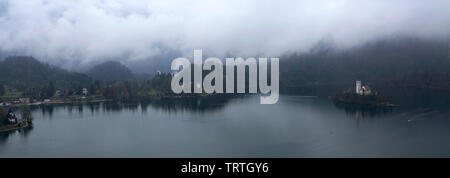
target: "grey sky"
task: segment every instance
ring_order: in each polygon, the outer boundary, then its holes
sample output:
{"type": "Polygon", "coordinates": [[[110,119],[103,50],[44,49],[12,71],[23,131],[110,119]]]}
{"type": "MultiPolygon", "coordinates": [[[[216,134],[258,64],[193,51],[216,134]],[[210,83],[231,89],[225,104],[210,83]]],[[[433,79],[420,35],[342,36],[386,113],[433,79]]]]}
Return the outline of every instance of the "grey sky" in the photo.
{"type": "Polygon", "coordinates": [[[402,34],[441,38],[450,36],[450,1],[446,0],[335,0],[313,0],[309,1],[289,0],[274,1],[264,0],[198,0],[194,1],[166,0],[147,1],[142,0],[0,0],[0,50],[6,52],[18,52],[55,63],[62,61],[69,64],[74,63],[84,64],[109,59],[118,59],[128,62],[138,61],[158,56],[168,48],[185,54],[192,53],[193,49],[203,49],[205,54],[223,56],[230,54],[249,56],[261,54],[269,56],[278,56],[287,51],[305,50],[324,38],[333,39],[339,46],[349,47],[374,38],[402,34]]]}

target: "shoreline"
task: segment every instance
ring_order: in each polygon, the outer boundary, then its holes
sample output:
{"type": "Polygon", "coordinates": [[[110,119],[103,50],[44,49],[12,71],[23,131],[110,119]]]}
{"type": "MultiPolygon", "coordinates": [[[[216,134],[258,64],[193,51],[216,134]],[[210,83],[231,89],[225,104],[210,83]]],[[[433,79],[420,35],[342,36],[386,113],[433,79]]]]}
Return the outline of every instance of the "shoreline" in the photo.
{"type": "Polygon", "coordinates": [[[235,97],[239,95],[226,95],[208,94],[204,94],[198,95],[194,94],[190,94],[188,95],[161,95],[142,97],[135,99],[121,99],[117,100],[111,99],[107,99],[85,100],[58,100],[46,102],[42,102],[30,103],[24,104],[26,103],[15,104],[3,105],[3,107],[10,107],[31,106],[48,105],[63,104],[76,104],[93,103],[97,103],[108,102],[117,101],[121,102],[136,101],[157,100],[174,100],[193,99],[198,98],[219,97],[235,97]]]}
{"type": "Polygon", "coordinates": [[[23,104],[25,103],[18,104],[2,105],[5,107],[12,107],[29,106],[36,106],[50,104],[48,105],[57,104],[69,104],[86,103],[94,103],[103,102],[114,101],[110,99],[102,99],[100,100],[95,100],[77,101],[57,101],[43,102],[33,103],[23,104]]]}
{"type": "Polygon", "coordinates": [[[26,124],[22,126],[18,126],[18,123],[17,125],[7,126],[0,126],[0,133],[3,132],[8,132],[18,130],[27,128],[32,127],[32,124],[30,123],[26,123],[26,124]]]}

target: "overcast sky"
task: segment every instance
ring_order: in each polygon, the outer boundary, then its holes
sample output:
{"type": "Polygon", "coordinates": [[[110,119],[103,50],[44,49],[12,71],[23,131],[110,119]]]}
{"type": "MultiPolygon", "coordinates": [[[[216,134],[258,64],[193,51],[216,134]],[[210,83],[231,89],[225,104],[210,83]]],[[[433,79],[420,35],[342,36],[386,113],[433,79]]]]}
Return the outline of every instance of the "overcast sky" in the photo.
{"type": "Polygon", "coordinates": [[[168,49],[178,51],[184,54],[192,53],[193,49],[203,49],[208,55],[223,56],[230,54],[249,56],[256,55],[278,56],[288,51],[306,50],[322,39],[331,39],[341,46],[346,47],[359,44],[365,41],[380,37],[402,34],[441,38],[450,36],[450,1],[446,0],[331,0],[292,1],[284,0],[200,0],[192,1],[170,0],[24,0],[0,0],[0,50],[7,53],[32,55],[42,60],[47,60],[54,64],[59,62],[87,64],[93,61],[112,59],[119,59],[125,62],[147,60],[168,49]]]}

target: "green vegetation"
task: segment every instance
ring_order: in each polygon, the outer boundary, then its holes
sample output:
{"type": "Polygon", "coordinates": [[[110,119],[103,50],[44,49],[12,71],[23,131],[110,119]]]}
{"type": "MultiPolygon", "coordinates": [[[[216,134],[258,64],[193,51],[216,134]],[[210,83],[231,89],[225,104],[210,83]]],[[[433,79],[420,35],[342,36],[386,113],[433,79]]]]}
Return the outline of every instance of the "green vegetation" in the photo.
{"type": "Polygon", "coordinates": [[[383,39],[375,41],[350,49],[336,49],[332,43],[321,43],[310,51],[306,53],[288,55],[281,57],[280,64],[280,87],[281,91],[294,87],[317,86],[327,87],[334,84],[345,83],[353,84],[354,80],[362,80],[377,83],[409,86],[414,87],[422,87],[446,89],[450,89],[450,62],[449,47],[450,41],[446,40],[439,41],[433,40],[424,40],[415,38],[401,37],[392,39],[383,39]]]}
{"type": "Polygon", "coordinates": [[[7,92],[2,96],[0,96],[0,101],[8,101],[16,99],[22,97],[22,92],[7,92]]]}
{"type": "Polygon", "coordinates": [[[116,82],[110,85],[105,86],[100,89],[102,93],[106,98],[116,100],[130,100],[134,101],[135,100],[148,99],[154,97],[166,96],[171,94],[171,90],[170,83],[172,77],[171,74],[166,74],[162,73],[155,76],[149,80],[135,81],[137,80],[120,82],[116,82]]]}
{"type": "MultiPolygon", "coordinates": [[[[383,85],[391,84],[395,87],[399,86],[433,88],[450,90],[450,56],[448,52],[450,41],[423,40],[412,38],[399,38],[374,41],[351,49],[335,49],[331,43],[321,43],[307,53],[291,54],[280,57],[280,92],[285,93],[291,91],[301,93],[336,86],[347,83],[353,85],[354,80],[362,80],[383,85]]],[[[7,58],[0,62],[0,100],[9,101],[24,97],[39,101],[50,99],[57,102],[100,101],[105,99],[130,101],[150,99],[156,97],[163,97],[172,96],[170,84],[172,75],[163,73],[153,76],[135,77],[127,67],[117,62],[106,62],[96,66],[88,71],[88,75],[64,70],[47,64],[42,63],[31,57],[24,57],[16,56],[7,58]]]]}
{"type": "Polygon", "coordinates": [[[393,106],[391,98],[386,97],[381,95],[359,95],[355,93],[337,93],[333,98],[335,101],[340,102],[351,104],[361,105],[372,106],[393,106]]]}
{"type": "Polygon", "coordinates": [[[30,106],[22,106],[21,109],[22,114],[21,112],[21,114],[23,119],[28,120],[30,121],[34,119],[31,113],[31,111],[29,107],[30,106]]]}
{"type": "Polygon", "coordinates": [[[102,63],[91,68],[87,73],[89,76],[96,80],[107,81],[109,82],[114,81],[118,81],[133,80],[134,76],[130,69],[127,68],[127,67],[120,63],[116,61],[108,61],[103,63],[102,63]]]}
{"type": "Polygon", "coordinates": [[[8,123],[7,118],[7,111],[1,107],[0,108],[0,126],[6,125],[8,123]]]}
{"type": "Polygon", "coordinates": [[[17,56],[13,57],[9,57],[0,62],[0,70],[2,74],[0,77],[0,99],[9,102],[17,101],[21,97],[30,98],[30,102],[34,100],[41,101],[45,99],[51,99],[52,102],[67,102],[90,101],[101,101],[106,99],[119,100],[138,100],[167,95],[171,92],[170,85],[172,75],[162,73],[146,80],[135,80],[133,75],[130,70],[120,63],[109,61],[94,67],[88,72],[89,76],[82,74],[68,71],[42,63],[31,57],[26,57],[17,56]],[[90,76],[99,80],[93,81],[90,76]],[[87,94],[82,91],[87,89],[87,94]]]}
{"type": "Polygon", "coordinates": [[[5,93],[4,87],[2,86],[0,86],[0,96],[3,96],[5,93]]]}
{"type": "Polygon", "coordinates": [[[0,69],[1,73],[0,78],[0,85],[2,86],[6,85],[8,89],[3,88],[4,92],[9,92],[6,90],[14,89],[25,93],[29,93],[38,90],[43,90],[50,85],[54,85],[55,88],[74,88],[80,86],[85,86],[89,85],[92,81],[87,75],[79,73],[73,72],[69,72],[65,70],[46,64],[40,62],[32,57],[20,56],[16,56],[12,57],[8,57],[0,62],[0,69]]]}
{"type": "Polygon", "coordinates": [[[21,97],[22,96],[22,92],[8,92],[4,94],[3,97],[21,97]]]}
{"type": "Polygon", "coordinates": [[[9,131],[24,128],[31,126],[32,124],[33,117],[30,110],[29,106],[22,106],[20,107],[21,115],[21,119],[15,118],[17,117],[16,115],[14,120],[12,123],[8,120],[8,111],[5,109],[1,107],[0,108],[0,131],[9,131]]]}

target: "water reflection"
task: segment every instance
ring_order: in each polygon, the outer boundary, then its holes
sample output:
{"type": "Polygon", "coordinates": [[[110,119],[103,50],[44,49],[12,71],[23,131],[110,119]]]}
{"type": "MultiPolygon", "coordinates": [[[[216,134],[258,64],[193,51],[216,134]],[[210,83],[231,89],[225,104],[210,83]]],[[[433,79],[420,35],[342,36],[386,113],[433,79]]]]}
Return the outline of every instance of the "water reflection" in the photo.
{"type": "Polygon", "coordinates": [[[347,115],[349,115],[353,116],[357,119],[359,120],[363,120],[380,117],[383,117],[387,115],[392,112],[394,108],[392,107],[386,107],[368,106],[364,106],[360,105],[350,104],[339,102],[334,102],[334,106],[340,110],[344,110],[347,115]]]}
{"type": "MultiPolygon", "coordinates": [[[[82,116],[85,111],[93,113],[100,112],[114,112],[119,113],[125,110],[128,112],[136,112],[140,111],[144,113],[150,108],[167,112],[173,113],[185,111],[207,113],[218,111],[226,106],[230,102],[232,98],[228,97],[206,97],[202,98],[191,98],[187,99],[165,100],[154,100],[142,102],[129,103],[119,102],[79,103],[63,104],[54,104],[36,105],[30,106],[30,110],[42,113],[43,118],[47,118],[52,119],[55,111],[57,113],[61,108],[67,112],[70,116],[73,112],[82,116]]],[[[10,138],[18,134],[26,138],[32,130],[32,127],[28,128],[6,132],[0,132],[0,143],[5,143],[10,138]]]]}
{"type": "MultiPolygon", "coordinates": [[[[40,105],[38,106],[37,106],[45,116],[47,114],[51,117],[53,115],[54,107],[54,105],[40,105]]],[[[33,109],[35,108],[30,108],[33,109]]]]}
{"type": "Polygon", "coordinates": [[[8,138],[13,136],[17,134],[23,137],[25,137],[29,136],[29,135],[33,129],[33,127],[29,127],[25,128],[17,130],[10,131],[4,132],[0,132],[0,143],[5,143],[8,139],[8,138]]]}
{"type": "Polygon", "coordinates": [[[82,113],[84,110],[88,110],[92,113],[100,111],[107,112],[120,112],[125,109],[134,112],[138,111],[145,112],[147,111],[149,107],[173,113],[181,111],[191,111],[204,113],[209,112],[214,112],[219,110],[225,107],[233,98],[228,96],[226,97],[217,96],[215,97],[203,97],[197,98],[175,99],[169,99],[153,100],[138,102],[113,102],[91,103],[64,104],[52,105],[43,105],[35,106],[31,107],[31,111],[40,110],[43,115],[48,115],[50,119],[53,114],[55,107],[61,107],[67,110],[70,115],[74,110],[78,113],[82,113]]]}
{"type": "Polygon", "coordinates": [[[450,133],[450,111],[437,108],[418,108],[400,107],[391,109],[381,108],[366,108],[344,105],[336,105],[329,99],[313,97],[281,96],[279,103],[272,105],[259,105],[259,97],[242,99],[226,98],[206,98],[179,100],[155,100],[138,103],[120,103],[114,102],[58,105],[50,106],[35,106],[33,114],[35,117],[34,130],[21,132],[17,131],[0,135],[0,157],[151,157],[428,157],[448,157],[450,153],[450,142],[446,142],[450,133]],[[72,116],[68,111],[73,110],[72,116]]]}
{"type": "Polygon", "coordinates": [[[92,113],[97,112],[99,111],[101,106],[100,107],[101,103],[88,103],[86,104],[91,112],[92,113]]]}
{"type": "Polygon", "coordinates": [[[185,111],[185,110],[205,113],[206,112],[212,112],[217,111],[223,108],[229,103],[232,98],[228,97],[221,97],[217,96],[215,97],[192,98],[191,98],[179,100],[155,100],[147,102],[142,103],[142,108],[146,108],[146,107],[150,106],[156,109],[161,109],[170,112],[185,111]]]}

